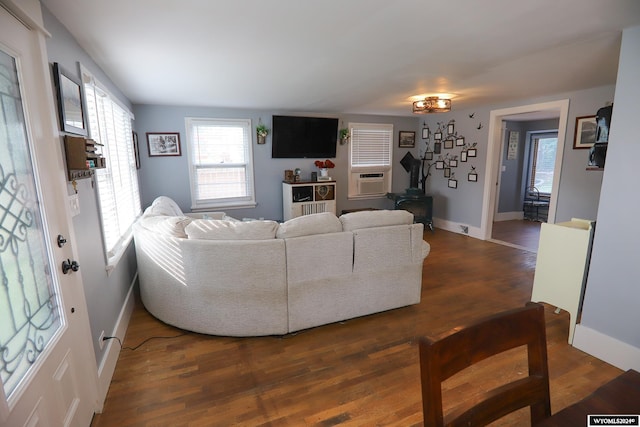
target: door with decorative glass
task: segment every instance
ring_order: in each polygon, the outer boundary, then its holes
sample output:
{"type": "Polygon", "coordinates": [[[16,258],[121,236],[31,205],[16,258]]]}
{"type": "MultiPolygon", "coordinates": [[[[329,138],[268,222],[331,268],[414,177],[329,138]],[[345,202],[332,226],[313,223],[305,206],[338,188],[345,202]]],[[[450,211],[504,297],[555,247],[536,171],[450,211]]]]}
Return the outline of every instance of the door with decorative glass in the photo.
{"type": "Polygon", "coordinates": [[[97,373],[89,329],[82,283],[78,274],[72,269],[63,275],[60,268],[65,260],[72,264],[73,253],[69,222],[65,205],[67,198],[61,173],[62,167],[61,150],[54,121],[51,85],[44,55],[44,35],[36,28],[28,28],[13,17],[0,3],[0,426],[47,426],[88,425],[97,406],[97,373]]]}

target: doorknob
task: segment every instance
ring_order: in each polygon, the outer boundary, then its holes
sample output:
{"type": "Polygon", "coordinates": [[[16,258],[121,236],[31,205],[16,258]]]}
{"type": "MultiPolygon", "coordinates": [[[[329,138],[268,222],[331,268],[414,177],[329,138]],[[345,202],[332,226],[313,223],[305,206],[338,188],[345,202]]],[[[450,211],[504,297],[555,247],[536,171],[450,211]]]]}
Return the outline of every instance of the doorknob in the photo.
{"type": "Polygon", "coordinates": [[[78,271],[80,266],[79,265],[75,260],[72,261],[68,259],[62,262],[62,270],[63,274],[68,274],[69,270],[73,270],[71,271],[76,272],[78,271]]]}

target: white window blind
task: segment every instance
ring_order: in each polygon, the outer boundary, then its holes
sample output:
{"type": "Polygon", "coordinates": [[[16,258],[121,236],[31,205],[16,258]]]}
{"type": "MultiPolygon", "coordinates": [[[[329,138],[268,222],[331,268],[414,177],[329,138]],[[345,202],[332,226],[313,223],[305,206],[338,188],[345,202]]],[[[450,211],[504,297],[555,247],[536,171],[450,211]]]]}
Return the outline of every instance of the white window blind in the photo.
{"type": "Polygon", "coordinates": [[[391,167],[393,132],[393,125],[385,124],[363,124],[355,123],[350,125],[351,135],[351,158],[350,163],[352,168],[365,167],[391,167]]]}
{"type": "Polygon", "coordinates": [[[192,205],[193,209],[228,207],[244,207],[255,206],[252,153],[251,126],[250,120],[238,119],[214,119],[186,118],[186,127],[189,146],[190,174],[192,205]]]}
{"type": "Polygon", "coordinates": [[[141,212],[140,198],[132,132],[132,114],[116,102],[85,69],[82,69],[90,137],[101,145],[102,153],[106,160],[106,168],[96,170],[96,179],[103,236],[108,268],[112,268],[122,254],[131,238],[131,227],[141,212]]]}

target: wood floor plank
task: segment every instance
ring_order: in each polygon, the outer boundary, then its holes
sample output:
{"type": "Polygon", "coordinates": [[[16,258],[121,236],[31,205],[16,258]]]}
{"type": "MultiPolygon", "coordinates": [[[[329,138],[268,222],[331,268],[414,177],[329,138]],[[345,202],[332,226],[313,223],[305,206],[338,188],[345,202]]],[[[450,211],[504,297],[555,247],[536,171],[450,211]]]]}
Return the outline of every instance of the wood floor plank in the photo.
{"type": "MultiPolygon", "coordinates": [[[[138,301],[135,309],[102,414],[95,414],[92,427],[129,426],[371,426],[421,426],[422,420],[417,341],[420,336],[432,337],[449,329],[500,311],[523,305],[530,297],[535,266],[535,253],[439,230],[424,233],[432,248],[423,268],[422,302],[416,305],[324,326],[281,337],[231,338],[188,333],[162,323],[149,314],[138,301]],[[153,339],[134,350],[129,350],[153,336],[174,337],[153,339]]],[[[557,411],[587,395],[622,371],[567,345],[569,317],[567,313],[554,314],[555,307],[545,305],[551,384],[552,412],[557,411]]],[[[524,359],[515,354],[501,360],[488,360],[486,372],[465,372],[445,388],[444,393],[452,397],[448,408],[463,403],[469,386],[495,384],[510,375],[518,375],[524,368],[524,359]]],[[[528,425],[528,411],[519,411],[496,425],[528,425]]]]}

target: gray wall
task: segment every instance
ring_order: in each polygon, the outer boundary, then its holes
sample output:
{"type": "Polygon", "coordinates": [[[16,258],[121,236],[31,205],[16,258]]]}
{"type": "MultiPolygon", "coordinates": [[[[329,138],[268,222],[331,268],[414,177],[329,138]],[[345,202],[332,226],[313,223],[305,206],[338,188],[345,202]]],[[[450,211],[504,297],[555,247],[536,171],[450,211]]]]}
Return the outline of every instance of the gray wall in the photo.
{"type": "MultiPolygon", "coordinates": [[[[147,206],[158,196],[163,195],[173,198],[185,213],[191,210],[188,169],[187,144],[185,130],[185,117],[228,118],[251,118],[254,129],[259,119],[271,129],[272,115],[282,114],[301,115],[319,115],[311,113],[304,113],[217,108],[134,105],[135,128],[139,135],[141,167],[139,173],[143,208],[147,206]],[[147,149],[146,132],[179,132],[182,146],[182,155],[178,157],[157,157],[149,158],[147,149]]],[[[319,170],[312,164],[316,159],[271,159],[271,135],[268,135],[266,144],[259,145],[254,142],[253,147],[255,178],[256,208],[248,209],[224,209],[228,214],[237,218],[249,217],[282,220],[282,182],[285,169],[301,168],[303,180],[310,177],[311,172],[319,170]]],[[[351,122],[392,123],[394,127],[393,179],[392,184],[393,191],[402,191],[409,186],[409,174],[398,164],[407,151],[411,151],[415,157],[419,157],[419,144],[412,150],[398,148],[398,131],[415,131],[419,141],[418,121],[415,117],[370,116],[338,114],[321,114],[325,117],[336,117],[340,119],[340,128],[345,127],[351,122]]],[[[334,169],[330,170],[330,176],[337,181],[337,211],[363,207],[392,208],[392,201],[385,198],[351,201],[347,200],[347,179],[349,144],[338,145],[334,169]]]]}
{"type": "MultiPolygon", "coordinates": [[[[78,180],[78,193],[81,213],[73,219],[73,224],[80,267],[79,272],[82,276],[96,359],[99,366],[105,354],[106,346],[101,351],[97,344],[100,334],[103,330],[107,336],[112,333],[137,269],[132,243],[115,269],[108,276],[105,267],[105,260],[96,192],[91,179],[78,180]]],[[[43,18],[45,27],[52,35],[47,41],[47,52],[50,63],[57,62],[74,75],[80,77],[78,62],[88,69],[125,105],[130,106],[129,101],[77,43],[74,39],[53,15],[43,6],[43,18]]],[[[69,194],[73,194],[74,190],[69,183],[67,190],[69,194]]]]}
{"type": "Polygon", "coordinates": [[[637,180],[637,165],[640,158],[640,146],[638,134],[638,110],[637,101],[640,97],[640,82],[637,77],[640,66],[640,26],[624,30],[623,35],[611,128],[594,240],[592,256],[581,321],[583,325],[634,347],[640,353],[640,311],[637,306],[640,301],[640,287],[638,277],[640,230],[637,213],[640,209],[640,198],[636,197],[637,180]]]}

